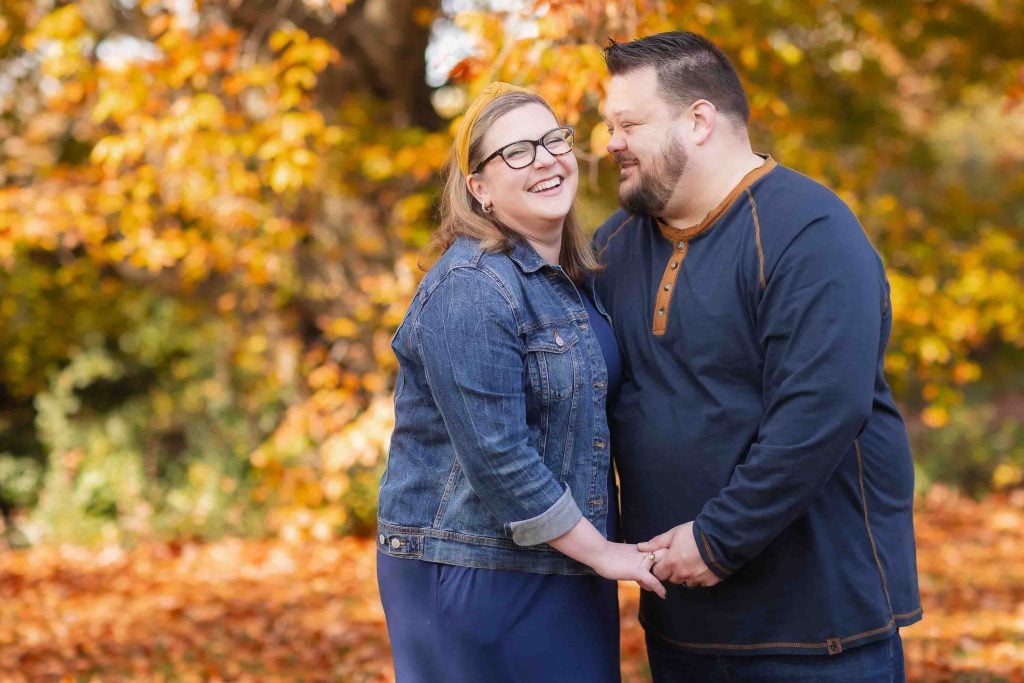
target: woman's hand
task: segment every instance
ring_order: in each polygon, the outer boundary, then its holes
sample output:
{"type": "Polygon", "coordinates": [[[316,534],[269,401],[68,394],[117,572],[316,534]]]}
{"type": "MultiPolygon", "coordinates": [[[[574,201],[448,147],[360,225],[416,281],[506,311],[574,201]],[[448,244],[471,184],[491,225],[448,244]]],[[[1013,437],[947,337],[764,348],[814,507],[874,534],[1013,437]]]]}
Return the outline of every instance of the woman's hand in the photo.
{"type": "Polygon", "coordinates": [[[548,542],[550,546],[570,557],[592,568],[602,577],[615,580],[635,581],[644,589],[655,593],[662,598],[666,598],[666,589],[652,572],[652,568],[665,550],[645,553],[638,552],[636,545],[615,543],[605,539],[590,522],[583,518],[568,532],[559,537],[548,542]]]}
{"type": "Polygon", "coordinates": [[[664,586],[652,572],[657,556],[653,553],[640,553],[635,544],[630,544],[607,542],[605,548],[592,567],[598,574],[608,579],[632,581],[636,581],[642,589],[653,592],[663,599],[666,597],[666,590],[664,586]]]}

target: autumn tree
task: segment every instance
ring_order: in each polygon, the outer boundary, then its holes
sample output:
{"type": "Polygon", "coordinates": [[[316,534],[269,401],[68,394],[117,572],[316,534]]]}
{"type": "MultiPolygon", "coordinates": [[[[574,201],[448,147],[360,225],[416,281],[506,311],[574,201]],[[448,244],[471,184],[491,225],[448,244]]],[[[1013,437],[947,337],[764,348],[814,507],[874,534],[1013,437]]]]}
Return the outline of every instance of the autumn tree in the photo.
{"type": "MultiPolygon", "coordinates": [[[[161,519],[186,530],[245,526],[237,487],[248,484],[254,497],[315,510],[341,498],[362,470],[375,473],[387,427],[384,403],[391,365],[386,342],[414,279],[402,234],[423,221],[430,202],[415,197],[444,159],[446,140],[423,78],[425,49],[438,2],[369,0],[317,6],[286,2],[201,3],[193,12],[174,12],[157,1],[122,9],[104,2],[4,4],[3,17],[3,147],[0,199],[0,288],[3,420],[10,439],[0,451],[37,457],[45,471],[41,515],[77,533],[115,533],[114,521],[144,528],[161,519]],[[109,523],[84,529],[72,521],[83,508],[109,523]],[[160,496],[152,487],[170,483],[171,492],[160,496]]],[[[321,531],[345,522],[337,508],[326,520],[302,519],[321,531]]]]}
{"type": "MultiPolygon", "coordinates": [[[[485,83],[498,78],[536,87],[577,130],[584,167],[583,213],[592,227],[615,205],[613,169],[605,157],[600,105],[606,75],[600,51],[609,36],[621,40],[672,28],[694,29],[714,39],[735,59],[750,93],[754,146],[835,188],[859,215],[890,267],[896,324],[888,370],[908,413],[926,434],[950,434],[949,454],[981,404],[1004,416],[1017,394],[1024,341],[1019,243],[1024,212],[1024,125],[1022,119],[1024,16],[1018,3],[910,2],[703,3],[686,0],[527,0],[497,12],[486,1],[457,3],[455,15],[438,0],[247,0],[189,3],[4,0],[0,19],[0,506],[35,510],[17,520],[18,534],[32,540],[56,535],[111,538],[163,529],[183,535],[269,529],[294,536],[368,527],[391,418],[389,394],[395,362],[388,345],[420,274],[416,254],[430,230],[438,180],[450,142],[450,120],[485,83]],[[434,22],[455,22],[471,55],[454,66],[446,85],[435,92],[424,82],[424,54],[434,22]]],[[[1024,454],[1011,424],[1002,451],[973,469],[930,452],[920,462],[990,483],[1019,483],[1024,454]]]]}

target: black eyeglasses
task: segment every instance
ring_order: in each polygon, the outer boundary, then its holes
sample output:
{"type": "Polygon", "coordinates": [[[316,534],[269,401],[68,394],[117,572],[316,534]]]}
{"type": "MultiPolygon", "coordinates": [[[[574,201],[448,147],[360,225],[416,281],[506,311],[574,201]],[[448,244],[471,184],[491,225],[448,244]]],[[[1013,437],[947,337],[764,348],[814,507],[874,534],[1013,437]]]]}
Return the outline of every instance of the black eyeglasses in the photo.
{"type": "Polygon", "coordinates": [[[501,156],[505,163],[512,169],[519,169],[524,168],[534,163],[538,146],[542,146],[553,156],[559,156],[572,152],[574,141],[574,130],[572,126],[562,126],[545,133],[539,140],[525,140],[513,142],[500,148],[480,162],[471,173],[477,173],[485,165],[497,156],[501,156]]]}

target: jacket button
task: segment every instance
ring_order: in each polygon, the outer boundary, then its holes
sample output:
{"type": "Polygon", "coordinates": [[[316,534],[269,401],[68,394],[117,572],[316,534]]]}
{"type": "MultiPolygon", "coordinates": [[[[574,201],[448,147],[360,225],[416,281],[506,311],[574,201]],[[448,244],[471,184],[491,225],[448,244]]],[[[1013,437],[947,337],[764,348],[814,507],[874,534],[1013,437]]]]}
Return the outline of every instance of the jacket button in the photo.
{"type": "Polygon", "coordinates": [[[603,449],[605,447],[605,443],[603,440],[599,439],[594,441],[594,446],[599,449],[603,449]]]}
{"type": "Polygon", "coordinates": [[[394,550],[398,550],[402,545],[402,541],[396,537],[392,537],[390,541],[390,547],[394,550]]]}
{"type": "Polygon", "coordinates": [[[564,341],[561,336],[557,333],[556,333],[554,338],[555,344],[559,347],[563,347],[564,345],[564,341]]]}
{"type": "Polygon", "coordinates": [[[386,540],[385,536],[382,534],[380,534],[378,539],[380,544],[383,545],[385,544],[386,540]]]}
{"type": "Polygon", "coordinates": [[[587,330],[589,326],[586,322],[580,322],[578,325],[579,329],[583,330],[587,330]]]}

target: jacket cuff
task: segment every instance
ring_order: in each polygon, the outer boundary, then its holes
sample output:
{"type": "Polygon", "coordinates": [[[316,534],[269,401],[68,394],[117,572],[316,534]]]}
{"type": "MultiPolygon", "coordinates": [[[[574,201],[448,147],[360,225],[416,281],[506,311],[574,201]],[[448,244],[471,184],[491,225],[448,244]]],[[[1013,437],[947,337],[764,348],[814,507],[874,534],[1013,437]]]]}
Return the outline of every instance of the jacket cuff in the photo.
{"type": "Polygon", "coordinates": [[[694,521],[692,528],[694,539],[699,553],[706,566],[720,579],[726,579],[734,570],[734,568],[730,568],[725,565],[720,553],[716,552],[711,540],[701,528],[698,521],[694,521]]]}
{"type": "Polygon", "coordinates": [[[517,545],[524,546],[538,545],[555,539],[570,531],[579,521],[583,515],[567,487],[564,493],[549,509],[530,519],[509,523],[512,534],[512,539],[517,545]]]}

